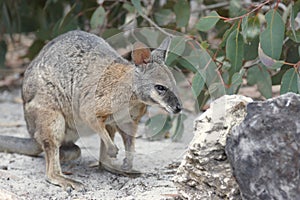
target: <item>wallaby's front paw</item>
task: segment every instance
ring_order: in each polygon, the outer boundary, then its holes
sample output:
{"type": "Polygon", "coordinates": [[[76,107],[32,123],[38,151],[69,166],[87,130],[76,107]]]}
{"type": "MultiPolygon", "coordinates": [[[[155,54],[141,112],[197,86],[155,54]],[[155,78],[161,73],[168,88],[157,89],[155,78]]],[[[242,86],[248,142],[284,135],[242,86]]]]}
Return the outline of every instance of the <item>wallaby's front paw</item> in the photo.
{"type": "Polygon", "coordinates": [[[118,153],[118,149],[117,146],[114,145],[114,146],[109,147],[108,150],[107,154],[111,157],[114,158],[116,158],[118,153]]]}

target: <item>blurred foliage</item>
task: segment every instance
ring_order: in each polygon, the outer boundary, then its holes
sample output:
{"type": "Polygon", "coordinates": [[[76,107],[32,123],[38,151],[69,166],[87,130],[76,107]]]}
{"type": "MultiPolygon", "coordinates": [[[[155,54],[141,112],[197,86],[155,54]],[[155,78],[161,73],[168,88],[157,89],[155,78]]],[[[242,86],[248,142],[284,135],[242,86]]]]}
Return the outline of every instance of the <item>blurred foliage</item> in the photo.
{"type": "MultiPolygon", "coordinates": [[[[195,0],[191,1],[183,0],[157,0],[105,1],[87,0],[83,1],[75,0],[42,0],[38,1],[24,0],[1,0],[0,5],[0,34],[12,35],[16,33],[34,33],[35,39],[26,56],[31,59],[36,55],[46,42],[63,33],[75,29],[80,29],[99,34],[104,38],[108,38],[118,33],[141,27],[153,27],[156,31],[143,30],[135,34],[136,38],[146,41],[147,45],[156,46],[163,39],[157,31],[165,35],[173,36],[172,42],[166,62],[169,66],[178,68],[185,72],[193,73],[192,88],[194,96],[201,108],[209,98],[216,98],[226,94],[236,94],[246,79],[246,85],[256,85],[261,94],[266,98],[272,97],[272,85],[281,85],[281,93],[291,92],[300,93],[299,63],[300,49],[299,45],[300,41],[300,1],[284,0],[267,0],[263,1],[251,0],[229,0],[225,1],[217,0],[195,0]]],[[[182,134],[184,116],[174,118],[158,115],[152,118],[153,123],[147,122],[150,132],[159,137],[169,130],[173,130],[173,137],[182,134]],[[155,126],[162,127],[158,132],[152,125],[155,121],[155,126]],[[176,128],[172,128],[172,123],[176,123],[176,128]]],[[[0,37],[0,66],[3,67],[5,55],[7,48],[5,37],[0,37]]]]}

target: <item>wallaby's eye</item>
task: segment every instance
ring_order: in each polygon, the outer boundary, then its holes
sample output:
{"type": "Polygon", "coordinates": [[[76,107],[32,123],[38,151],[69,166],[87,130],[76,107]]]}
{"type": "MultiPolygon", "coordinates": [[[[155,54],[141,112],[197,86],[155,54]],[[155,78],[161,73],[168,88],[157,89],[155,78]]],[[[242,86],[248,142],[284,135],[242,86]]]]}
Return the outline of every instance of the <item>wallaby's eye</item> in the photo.
{"type": "Polygon", "coordinates": [[[155,85],[155,88],[159,95],[164,95],[167,90],[168,89],[164,86],[160,85],[155,85]]]}

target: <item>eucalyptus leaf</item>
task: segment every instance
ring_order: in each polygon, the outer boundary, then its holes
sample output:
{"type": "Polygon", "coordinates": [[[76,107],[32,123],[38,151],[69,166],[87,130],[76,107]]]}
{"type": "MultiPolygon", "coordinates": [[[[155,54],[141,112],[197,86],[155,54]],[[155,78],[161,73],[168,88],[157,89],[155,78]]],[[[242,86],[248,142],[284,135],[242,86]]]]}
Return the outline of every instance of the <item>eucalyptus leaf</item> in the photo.
{"type": "Polygon", "coordinates": [[[204,31],[205,32],[209,30],[215,26],[216,24],[220,19],[220,17],[216,11],[212,11],[210,14],[204,17],[201,17],[197,23],[195,27],[200,31],[204,31]]]}
{"type": "Polygon", "coordinates": [[[136,10],[139,14],[143,14],[141,3],[141,1],[139,0],[131,0],[131,1],[134,6],[136,10]]]}
{"type": "Polygon", "coordinates": [[[31,60],[38,54],[45,44],[45,42],[41,40],[35,40],[31,46],[30,46],[26,55],[26,57],[27,57],[31,60]]]}
{"type": "Polygon", "coordinates": [[[127,10],[129,13],[133,13],[135,11],[135,7],[126,2],[126,3],[123,4],[123,8],[127,10]]]}
{"type": "Polygon", "coordinates": [[[266,55],[261,48],[260,44],[259,43],[258,49],[258,53],[260,61],[268,68],[273,69],[277,69],[281,67],[284,63],[284,61],[279,61],[272,58],[266,55]]]}
{"type": "Polygon", "coordinates": [[[201,92],[204,87],[205,83],[205,79],[198,71],[194,76],[192,82],[192,89],[194,96],[195,97],[199,96],[201,92]]]}
{"type": "Polygon", "coordinates": [[[247,27],[243,29],[242,33],[245,39],[248,41],[250,40],[250,41],[260,35],[261,31],[260,23],[259,21],[259,17],[256,15],[250,18],[248,18],[247,25],[247,27]]]}
{"type": "Polygon", "coordinates": [[[231,83],[230,86],[227,90],[227,94],[234,94],[238,91],[237,90],[241,85],[243,81],[242,77],[243,75],[243,73],[237,73],[233,74],[233,75],[231,79],[231,83]]]}
{"type": "Polygon", "coordinates": [[[169,65],[173,62],[184,52],[186,44],[185,38],[181,36],[176,37],[172,38],[170,46],[168,51],[168,55],[166,60],[166,64],[169,65]]]}
{"type": "Polygon", "coordinates": [[[282,51],[283,40],[284,38],[285,27],[282,19],[278,12],[274,9],[273,9],[269,11],[268,11],[265,17],[267,22],[267,28],[261,33],[260,38],[261,47],[264,53],[274,59],[277,60],[279,59],[282,51]]]}
{"type": "Polygon", "coordinates": [[[103,25],[105,20],[106,14],[104,8],[101,6],[99,6],[94,12],[92,16],[90,22],[92,30],[93,29],[94,29],[98,28],[103,25]]]}
{"type": "Polygon", "coordinates": [[[172,126],[170,117],[167,115],[159,114],[150,118],[146,123],[146,135],[148,139],[152,140],[156,140],[163,139],[167,131],[169,131],[172,126]]]}
{"type": "Polygon", "coordinates": [[[227,57],[230,61],[232,66],[231,67],[230,71],[233,73],[237,72],[241,69],[243,61],[244,53],[244,44],[242,35],[241,35],[237,29],[231,33],[228,38],[226,44],[226,55],[227,57]]]}
{"type": "Polygon", "coordinates": [[[288,92],[292,92],[297,93],[299,92],[298,86],[299,82],[299,76],[297,72],[294,68],[292,68],[285,72],[285,73],[282,78],[280,92],[280,94],[284,94],[288,92]]]}
{"type": "Polygon", "coordinates": [[[295,19],[300,11],[300,1],[296,1],[291,10],[290,20],[291,28],[294,40],[295,41],[299,42],[300,40],[300,35],[296,33],[296,23],[295,19]]]}
{"type": "Polygon", "coordinates": [[[249,19],[248,15],[242,18],[242,24],[241,25],[242,29],[241,33],[244,37],[246,39],[247,38],[248,24],[248,17],[249,19]]]}
{"type": "Polygon", "coordinates": [[[238,0],[230,0],[229,3],[230,1],[229,8],[229,13],[230,17],[234,17],[238,16],[239,12],[240,13],[242,7],[241,3],[242,5],[242,1],[238,0]]]}
{"type": "Polygon", "coordinates": [[[172,140],[176,142],[180,140],[182,138],[184,131],[184,122],[187,118],[188,117],[184,114],[179,114],[174,121],[173,126],[175,126],[175,130],[173,134],[172,135],[172,140]]]}
{"type": "Polygon", "coordinates": [[[0,68],[3,68],[5,65],[5,58],[7,50],[7,45],[5,41],[3,40],[1,40],[0,43],[0,68]]]}
{"type": "Polygon", "coordinates": [[[159,26],[163,26],[167,25],[172,21],[174,17],[174,12],[173,14],[172,10],[168,9],[162,9],[154,13],[154,18],[157,23],[159,26]]]}
{"type": "Polygon", "coordinates": [[[174,6],[174,11],[176,15],[176,21],[177,27],[185,27],[188,23],[190,16],[190,6],[188,1],[186,0],[177,0],[174,6]]]}
{"type": "Polygon", "coordinates": [[[272,96],[272,83],[270,74],[268,72],[266,67],[262,65],[263,66],[254,66],[249,69],[247,74],[247,78],[248,84],[252,85],[257,84],[258,89],[263,96],[267,98],[271,98],[272,96]]]}

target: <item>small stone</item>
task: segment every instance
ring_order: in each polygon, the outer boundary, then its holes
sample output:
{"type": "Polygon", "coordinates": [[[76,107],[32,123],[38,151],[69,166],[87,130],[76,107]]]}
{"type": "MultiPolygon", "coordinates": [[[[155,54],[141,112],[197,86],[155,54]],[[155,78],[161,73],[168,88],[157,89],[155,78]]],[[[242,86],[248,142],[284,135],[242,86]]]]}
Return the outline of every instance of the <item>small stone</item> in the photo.
{"type": "Polygon", "coordinates": [[[3,170],[8,170],[8,166],[0,166],[0,169],[3,170]]]}

